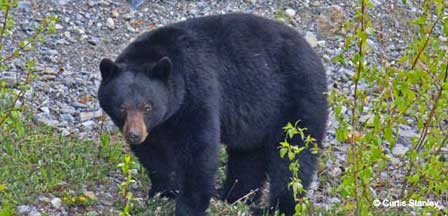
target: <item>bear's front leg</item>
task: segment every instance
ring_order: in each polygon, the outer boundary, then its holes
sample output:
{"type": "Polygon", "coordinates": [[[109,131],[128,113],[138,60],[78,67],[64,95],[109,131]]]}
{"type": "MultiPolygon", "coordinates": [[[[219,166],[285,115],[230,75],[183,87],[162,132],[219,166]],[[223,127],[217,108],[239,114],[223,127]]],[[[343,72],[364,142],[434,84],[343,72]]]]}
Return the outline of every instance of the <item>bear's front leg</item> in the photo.
{"type": "Polygon", "coordinates": [[[187,143],[185,143],[178,155],[180,166],[182,167],[179,173],[182,173],[181,183],[182,187],[182,191],[176,202],[175,216],[201,216],[206,215],[205,211],[207,210],[211,198],[215,191],[214,185],[215,175],[218,166],[219,146],[219,134],[215,131],[207,131],[197,135],[189,136],[190,138],[187,143]]]}
{"type": "Polygon", "coordinates": [[[175,173],[175,160],[172,159],[173,152],[169,145],[162,142],[151,142],[147,141],[139,145],[132,145],[131,149],[148,172],[151,182],[151,188],[148,194],[148,197],[151,198],[160,193],[161,197],[175,198],[178,190],[175,173]]]}

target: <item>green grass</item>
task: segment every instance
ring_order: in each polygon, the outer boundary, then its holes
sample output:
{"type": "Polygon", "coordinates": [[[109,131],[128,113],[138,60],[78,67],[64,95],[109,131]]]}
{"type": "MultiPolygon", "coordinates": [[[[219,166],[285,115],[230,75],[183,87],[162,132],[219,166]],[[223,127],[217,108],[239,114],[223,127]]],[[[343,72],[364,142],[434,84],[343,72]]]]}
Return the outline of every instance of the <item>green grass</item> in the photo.
{"type": "MultiPolygon", "coordinates": [[[[110,181],[109,175],[119,175],[117,166],[127,153],[125,145],[118,140],[114,140],[110,137],[119,137],[118,133],[114,135],[104,134],[97,140],[83,141],[75,136],[62,136],[54,129],[33,123],[30,116],[23,116],[18,111],[2,126],[0,141],[0,216],[16,215],[17,206],[27,204],[36,204],[40,202],[38,198],[43,195],[62,198],[64,207],[68,209],[93,205],[100,200],[79,201],[86,198],[83,194],[83,188],[94,188],[99,184],[113,185],[118,192],[118,185],[110,181]]],[[[140,202],[134,202],[130,211],[131,215],[172,215],[174,211],[174,201],[161,198],[156,198],[140,202]]],[[[242,202],[231,205],[224,202],[212,199],[209,210],[210,215],[250,215],[249,207],[242,202]]],[[[137,168],[138,172],[132,176],[135,182],[131,190],[134,194],[140,193],[140,200],[150,187],[150,183],[142,166],[138,164],[137,168]]],[[[221,155],[221,165],[218,171],[218,184],[222,184],[225,173],[225,165],[226,155],[224,150],[221,155]]],[[[117,215],[124,205],[124,197],[117,197],[112,205],[117,215]]],[[[79,215],[85,215],[88,211],[82,208],[79,215]]],[[[119,179],[124,179],[124,176],[118,176],[119,179]]],[[[44,215],[48,213],[40,212],[44,215]]]]}
{"type": "Polygon", "coordinates": [[[28,117],[24,117],[19,115],[4,124],[0,134],[0,200],[2,204],[0,212],[4,212],[12,206],[28,203],[33,203],[39,194],[44,193],[50,193],[54,195],[61,195],[65,192],[71,190],[79,193],[81,186],[92,186],[99,182],[103,181],[110,172],[115,169],[116,165],[122,156],[122,145],[117,144],[104,146],[100,142],[86,141],[82,141],[75,137],[59,135],[56,130],[40,125],[35,125],[28,117]]]}

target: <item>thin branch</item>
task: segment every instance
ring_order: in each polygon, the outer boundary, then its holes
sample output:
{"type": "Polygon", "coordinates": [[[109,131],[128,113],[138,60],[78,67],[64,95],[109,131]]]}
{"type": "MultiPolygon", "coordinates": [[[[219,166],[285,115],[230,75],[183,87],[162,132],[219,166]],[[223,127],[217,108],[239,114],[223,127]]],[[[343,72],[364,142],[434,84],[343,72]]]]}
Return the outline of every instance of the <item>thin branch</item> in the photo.
{"type": "MultiPolygon", "coordinates": [[[[354,91],[354,97],[353,95],[354,100],[352,110],[352,117],[351,121],[352,129],[352,133],[356,133],[356,116],[358,91],[358,87],[361,73],[363,70],[363,53],[364,41],[361,37],[358,45],[359,48],[358,52],[360,56],[356,73],[354,79],[355,84],[354,91]]],[[[354,194],[355,198],[356,210],[355,215],[360,215],[360,204],[358,190],[358,184],[359,186],[358,179],[358,150],[356,140],[353,140],[353,152],[354,174],[354,194]]],[[[365,21],[364,17],[366,8],[366,4],[365,0],[361,0],[361,8],[360,19],[359,23],[361,32],[365,32],[365,21]]]]}
{"type": "MultiPolygon", "coordinates": [[[[423,146],[427,136],[429,129],[431,123],[433,119],[439,103],[438,103],[440,99],[442,96],[444,89],[444,85],[447,81],[448,77],[448,60],[447,63],[443,79],[438,92],[434,100],[433,105],[429,114],[424,124],[424,126],[420,134],[419,139],[417,143],[414,148],[415,150],[419,151],[423,146]]],[[[407,171],[405,176],[409,176],[411,173],[415,165],[415,161],[410,161],[410,165],[407,171]]],[[[405,184],[402,189],[399,197],[403,197],[405,191],[409,186],[408,182],[409,181],[405,180],[405,184]]]]}
{"type": "Polygon", "coordinates": [[[444,76],[444,77],[441,84],[439,89],[438,94],[437,94],[430,112],[425,123],[424,122],[424,127],[420,135],[419,141],[418,141],[416,146],[415,147],[415,148],[417,151],[421,149],[428,133],[429,127],[432,121],[435,114],[435,112],[438,107],[439,101],[442,96],[444,88],[443,90],[443,87],[446,82],[447,82],[448,76],[448,60],[447,63],[445,71],[444,76]]]}
{"type": "Polygon", "coordinates": [[[415,69],[416,65],[417,65],[418,61],[426,48],[428,45],[430,39],[433,33],[436,26],[440,20],[443,16],[439,16],[433,24],[431,28],[429,33],[426,36],[424,45],[421,48],[418,52],[414,60],[413,61],[411,68],[412,70],[415,69]]]}
{"type": "Polygon", "coordinates": [[[9,1],[6,8],[5,12],[5,16],[2,24],[2,28],[0,34],[0,44],[2,44],[4,36],[5,31],[6,31],[8,19],[9,19],[9,15],[10,9],[12,2],[12,0],[9,0],[9,1]]]}

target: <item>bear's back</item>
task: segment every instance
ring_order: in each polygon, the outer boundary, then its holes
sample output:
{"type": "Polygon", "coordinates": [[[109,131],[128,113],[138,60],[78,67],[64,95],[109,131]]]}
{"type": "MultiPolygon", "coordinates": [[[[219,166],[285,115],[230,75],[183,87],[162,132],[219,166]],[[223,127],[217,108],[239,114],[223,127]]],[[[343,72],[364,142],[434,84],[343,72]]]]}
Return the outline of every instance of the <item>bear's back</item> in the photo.
{"type": "Polygon", "coordinates": [[[326,107],[309,107],[315,104],[325,104],[323,93],[326,89],[326,81],[325,74],[321,61],[299,33],[284,24],[264,18],[247,14],[228,14],[196,18],[176,23],[145,33],[129,45],[117,59],[117,61],[131,61],[143,63],[147,61],[155,61],[164,56],[169,56],[175,65],[180,61],[187,61],[189,66],[180,71],[174,71],[181,74],[185,77],[189,91],[202,96],[204,91],[213,90],[217,94],[209,94],[217,100],[222,128],[222,138],[224,143],[235,142],[256,142],[266,138],[258,135],[260,131],[271,131],[282,127],[287,122],[294,122],[302,115],[308,115],[308,112],[325,112],[326,107]]]}

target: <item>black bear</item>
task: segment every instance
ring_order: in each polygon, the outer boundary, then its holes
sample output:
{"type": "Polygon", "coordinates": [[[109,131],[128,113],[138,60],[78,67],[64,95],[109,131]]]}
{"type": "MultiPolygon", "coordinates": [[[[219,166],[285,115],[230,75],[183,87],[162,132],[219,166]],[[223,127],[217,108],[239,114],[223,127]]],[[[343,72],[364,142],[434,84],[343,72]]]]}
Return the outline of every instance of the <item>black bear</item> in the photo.
{"type": "MultiPolygon", "coordinates": [[[[150,196],[160,192],[177,196],[175,214],[179,216],[191,216],[204,215],[215,189],[215,174],[218,165],[220,144],[225,144],[228,155],[227,172],[222,194],[225,200],[231,203],[264,185],[264,181],[269,181],[269,203],[287,215],[292,215],[294,211],[294,197],[288,186],[291,175],[288,169],[289,161],[279,156],[279,142],[284,139],[283,126],[290,122],[300,121],[299,127],[308,128],[307,132],[320,143],[324,136],[327,118],[326,75],[320,59],[299,33],[284,24],[257,16],[245,14],[228,14],[191,19],[166,26],[145,33],[128,45],[115,61],[103,59],[100,64],[102,80],[99,89],[99,100],[102,108],[122,131],[125,139],[148,172],[152,183],[150,196]]],[[[318,156],[307,149],[299,155],[301,165],[300,177],[305,188],[309,186],[316,169],[318,156]]],[[[301,139],[295,139],[293,145],[304,145],[301,139]]]]}

